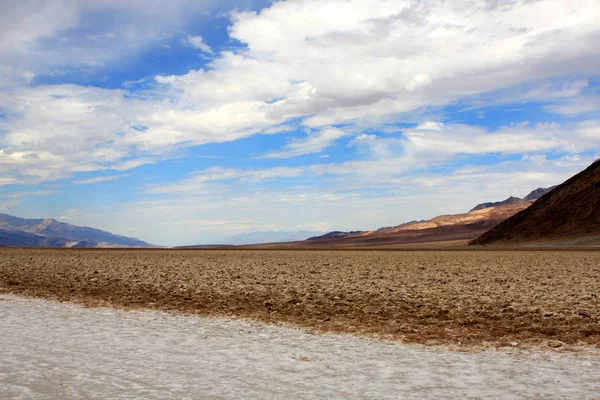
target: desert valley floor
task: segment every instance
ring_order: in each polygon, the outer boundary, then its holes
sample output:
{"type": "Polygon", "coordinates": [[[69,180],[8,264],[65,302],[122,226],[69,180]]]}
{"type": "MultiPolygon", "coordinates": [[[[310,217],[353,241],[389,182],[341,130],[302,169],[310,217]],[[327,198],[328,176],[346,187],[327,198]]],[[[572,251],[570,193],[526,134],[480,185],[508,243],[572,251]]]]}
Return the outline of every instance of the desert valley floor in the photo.
{"type": "Polygon", "coordinates": [[[262,321],[289,323],[321,332],[355,333],[410,343],[464,347],[555,347],[600,346],[600,252],[592,251],[256,251],[176,250],[0,249],[0,292],[72,301],[86,305],[110,305],[129,308],[144,308],[210,316],[244,317],[262,321]]]}
{"type": "Polygon", "coordinates": [[[0,248],[0,398],[342,398],[595,398],[600,388],[600,330],[599,317],[600,251],[277,251],[18,249],[0,248]]]}

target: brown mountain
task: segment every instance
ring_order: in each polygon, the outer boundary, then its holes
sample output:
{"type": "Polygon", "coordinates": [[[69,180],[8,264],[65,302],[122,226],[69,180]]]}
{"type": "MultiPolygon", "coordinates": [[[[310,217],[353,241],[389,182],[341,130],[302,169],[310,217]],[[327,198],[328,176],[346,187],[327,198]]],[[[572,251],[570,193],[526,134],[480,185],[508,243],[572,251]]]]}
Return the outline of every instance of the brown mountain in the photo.
{"type": "Polygon", "coordinates": [[[380,230],[364,232],[355,232],[351,235],[337,235],[345,232],[334,232],[335,234],[304,241],[281,243],[274,243],[242,246],[246,248],[261,248],[265,249],[288,248],[310,249],[319,248],[359,248],[394,247],[407,245],[432,246],[467,245],[468,241],[480,235],[507,218],[529,206],[533,202],[520,202],[516,204],[508,204],[479,210],[461,214],[439,216],[427,221],[418,221],[380,230]]]}
{"type": "Polygon", "coordinates": [[[471,242],[474,245],[501,244],[526,244],[530,243],[541,244],[546,243],[556,245],[600,245],[600,162],[597,161],[586,169],[568,180],[540,198],[531,206],[508,219],[471,242]]]}

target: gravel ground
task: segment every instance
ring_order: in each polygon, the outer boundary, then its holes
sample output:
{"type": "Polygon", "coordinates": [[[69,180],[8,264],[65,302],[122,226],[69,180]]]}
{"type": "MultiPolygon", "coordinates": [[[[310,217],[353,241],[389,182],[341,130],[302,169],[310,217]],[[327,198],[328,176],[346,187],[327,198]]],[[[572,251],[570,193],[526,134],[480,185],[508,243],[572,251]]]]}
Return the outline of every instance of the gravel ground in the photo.
{"type": "Polygon", "coordinates": [[[402,398],[434,399],[445,398],[559,399],[597,399],[600,392],[600,354],[593,352],[573,354],[551,351],[540,352],[515,349],[510,351],[456,352],[413,345],[401,345],[347,335],[329,334],[315,335],[296,329],[249,321],[168,314],[157,311],[127,311],[111,308],[85,308],[76,305],[8,295],[0,295],[0,399],[75,399],[154,398],[158,399],[253,398],[268,399],[295,398],[393,399],[402,398]]]}

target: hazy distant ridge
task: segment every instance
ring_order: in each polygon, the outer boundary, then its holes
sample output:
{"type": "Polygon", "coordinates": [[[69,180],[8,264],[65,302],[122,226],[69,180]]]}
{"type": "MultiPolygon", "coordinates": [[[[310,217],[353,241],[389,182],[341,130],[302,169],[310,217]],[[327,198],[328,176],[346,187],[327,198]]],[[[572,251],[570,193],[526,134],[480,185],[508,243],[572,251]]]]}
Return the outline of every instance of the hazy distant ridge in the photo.
{"type": "Polygon", "coordinates": [[[0,246],[63,247],[153,247],[148,243],[135,238],[119,235],[93,228],[73,225],[52,219],[26,219],[0,213],[0,246]]]}
{"type": "Polygon", "coordinates": [[[239,245],[265,243],[286,242],[304,240],[312,236],[322,234],[322,232],[310,231],[296,231],[292,232],[278,231],[270,231],[266,232],[253,232],[240,234],[228,237],[222,240],[220,244],[233,245],[239,245]]]}

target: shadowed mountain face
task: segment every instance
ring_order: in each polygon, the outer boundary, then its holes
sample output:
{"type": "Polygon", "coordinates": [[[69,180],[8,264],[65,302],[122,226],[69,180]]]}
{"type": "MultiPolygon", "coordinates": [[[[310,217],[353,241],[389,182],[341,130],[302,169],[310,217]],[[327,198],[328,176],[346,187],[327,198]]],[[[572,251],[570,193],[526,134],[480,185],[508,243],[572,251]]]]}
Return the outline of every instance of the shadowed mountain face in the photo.
{"type": "Polygon", "coordinates": [[[566,245],[591,244],[600,244],[600,162],[597,161],[585,170],[571,178],[540,198],[530,207],[520,212],[474,240],[471,244],[485,245],[490,244],[512,244],[544,242],[566,245]]]}
{"type": "Polygon", "coordinates": [[[114,234],[94,228],[76,226],[50,219],[26,219],[0,213],[0,245],[5,246],[61,247],[150,247],[151,245],[138,239],[114,234]]]}
{"type": "Polygon", "coordinates": [[[559,185],[555,185],[548,188],[539,188],[533,191],[525,197],[522,199],[525,201],[536,200],[542,197],[542,196],[556,188],[559,185]]]}

